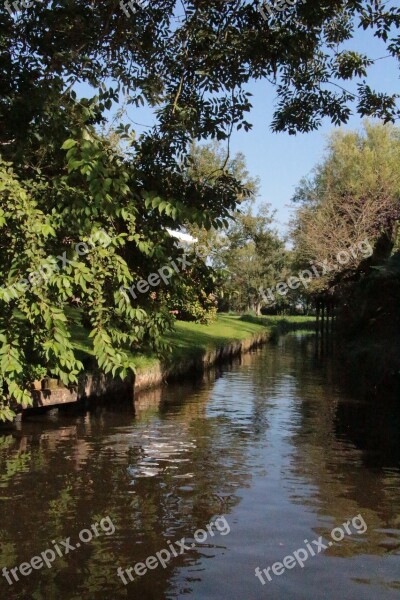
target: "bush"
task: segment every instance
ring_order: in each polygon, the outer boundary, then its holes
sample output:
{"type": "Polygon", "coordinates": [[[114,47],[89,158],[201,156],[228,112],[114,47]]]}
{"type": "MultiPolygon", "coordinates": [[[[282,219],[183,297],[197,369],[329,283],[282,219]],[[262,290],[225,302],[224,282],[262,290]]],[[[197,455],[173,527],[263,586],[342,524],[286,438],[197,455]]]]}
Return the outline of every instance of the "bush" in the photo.
{"type": "Polygon", "coordinates": [[[173,308],[179,312],[179,318],[184,321],[194,321],[203,324],[209,324],[215,321],[217,316],[217,302],[214,294],[208,294],[202,290],[199,295],[197,291],[188,285],[183,287],[183,288],[179,298],[175,299],[173,308]]]}

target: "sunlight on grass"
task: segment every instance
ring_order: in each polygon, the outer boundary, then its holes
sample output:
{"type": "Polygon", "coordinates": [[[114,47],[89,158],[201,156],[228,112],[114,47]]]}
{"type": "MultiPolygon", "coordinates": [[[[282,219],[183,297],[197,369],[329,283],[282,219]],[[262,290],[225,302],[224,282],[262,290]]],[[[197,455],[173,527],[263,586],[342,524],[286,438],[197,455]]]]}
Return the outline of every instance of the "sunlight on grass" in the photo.
{"type": "MultiPolygon", "coordinates": [[[[284,332],[302,328],[306,325],[313,323],[313,318],[300,316],[292,317],[273,316],[263,317],[255,317],[248,315],[219,314],[216,321],[208,326],[192,322],[176,321],[174,331],[167,335],[165,339],[171,346],[171,353],[165,360],[170,364],[176,361],[201,355],[208,350],[219,347],[232,342],[248,339],[255,335],[269,330],[274,333],[284,332]]],[[[69,312],[73,329],[74,347],[78,350],[86,364],[90,363],[93,353],[92,343],[80,321],[79,310],[69,312]]],[[[131,354],[136,368],[141,370],[152,367],[158,364],[159,360],[155,355],[137,354],[131,354]]]]}

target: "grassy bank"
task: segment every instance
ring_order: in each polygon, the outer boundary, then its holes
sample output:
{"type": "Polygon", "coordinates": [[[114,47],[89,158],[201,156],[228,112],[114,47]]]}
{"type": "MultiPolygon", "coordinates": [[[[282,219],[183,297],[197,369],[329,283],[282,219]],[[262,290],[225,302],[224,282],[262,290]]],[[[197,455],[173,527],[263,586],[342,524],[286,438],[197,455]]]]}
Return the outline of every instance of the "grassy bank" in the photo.
{"type": "MultiPolygon", "coordinates": [[[[174,331],[165,337],[171,347],[172,352],[167,361],[169,365],[182,359],[200,356],[208,350],[212,350],[233,342],[252,338],[254,335],[264,332],[268,329],[272,339],[281,334],[300,329],[306,329],[313,326],[314,320],[310,317],[283,317],[279,316],[255,317],[248,315],[243,316],[228,314],[219,314],[216,321],[210,325],[203,325],[191,322],[176,321],[174,331]]],[[[82,354],[82,358],[88,363],[93,353],[91,343],[83,329],[77,323],[74,336],[75,346],[82,354]]],[[[153,366],[158,362],[157,357],[143,354],[134,354],[134,360],[135,366],[140,369],[153,366]]]]}
{"type": "Polygon", "coordinates": [[[218,347],[230,342],[251,338],[255,334],[263,332],[267,328],[272,336],[286,333],[293,330],[305,329],[314,323],[314,319],[309,317],[284,317],[279,316],[265,317],[255,317],[248,315],[219,314],[216,322],[207,326],[194,323],[177,321],[174,333],[169,336],[169,341],[173,349],[173,356],[183,356],[189,353],[193,355],[201,353],[208,349],[218,347]]]}
{"type": "Polygon", "coordinates": [[[202,325],[191,322],[176,321],[175,330],[167,338],[172,348],[171,362],[178,360],[187,356],[191,357],[200,355],[208,350],[220,347],[231,342],[247,339],[266,330],[264,324],[247,322],[242,321],[240,316],[224,314],[219,314],[216,321],[210,325],[202,325]]]}
{"type": "Polygon", "coordinates": [[[77,387],[72,390],[63,386],[51,387],[33,392],[34,408],[44,408],[75,403],[83,398],[94,397],[132,397],[132,390],[136,399],[140,392],[163,385],[167,381],[180,380],[190,374],[203,372],[216,364],[230,360],[234,357],[245,353],[282,333],[302,329],[310,323],[310,319],[272,317],[256,319],[250,316],[243,316],[228,314],[219,314],[217,320],[210,325],[202,325],[191,322],[176,321],[174,330],[165,338],[171,350],[164,358],[139,352],[132,355],[132,361],[135,367],[135,376],[122,381],[118,378],[104,377],[95,366],[93,354],[92,342],[82,325],[79,311],[71,312],[70,317],[73,324],[73,343],[84,364],[84,372],[77,387]]]}
{"type": "Polygon", "coordinates": [[[277,339],[281,335],[295,331],[314,331],[316,322],[314,317],[302,316],[261,316],[257,317],[252,315],[243,315],[240,319],[245,322],[257,324],[267,328],[270,330],[270,339],[273,340],[277,339]]]}

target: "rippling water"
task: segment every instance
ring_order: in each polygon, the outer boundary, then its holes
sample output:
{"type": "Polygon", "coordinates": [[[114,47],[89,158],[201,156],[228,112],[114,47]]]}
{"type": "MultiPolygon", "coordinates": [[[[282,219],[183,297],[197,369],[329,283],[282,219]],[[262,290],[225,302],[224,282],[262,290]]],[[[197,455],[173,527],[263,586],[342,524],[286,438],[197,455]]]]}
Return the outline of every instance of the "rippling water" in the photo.
{"type": "Polygon", "coordinates": [[[103,600],[126,598],[150,600],[191,597],[197,600],[270,599],[400,599],[400,412],[385,407],[385,399],[370,405],[346,394],[332,363],[315,361],[312,336],[293,335],[242,358],[240,362],[183,385],[173,385],[141,397],[135,409],[129,402],[30,417],[13,436],[0,434],[0,569],[17,567],[69,537],[74,549],[55,557],[50,569],[44,565],[25,575],[15,571],[18,580],[0,577],[1,598],[45,600],[103,600]],[[350,532],[327,548],[308,557],[302,568],[297,564],[278,575],[269,571],[270,582],[264,573],[264,586],[255,574],[255,568],[266,569],[321,537],[328,546],[332,529],[350,521],[350,532]],[[151,562],[145,574],[125,574],[126,586],[117,574],[118,566],[125,570],[168,548],[171,559],[164,568],[151,562]],[[89,542],[79,541],[79,533],[97,523],[98,534],[89,542]],[[352,520],[358,514],[367,527],[365,533],[356,530],[352,520]],[[176,545],[184,537],[185,548],[176,545]]]}

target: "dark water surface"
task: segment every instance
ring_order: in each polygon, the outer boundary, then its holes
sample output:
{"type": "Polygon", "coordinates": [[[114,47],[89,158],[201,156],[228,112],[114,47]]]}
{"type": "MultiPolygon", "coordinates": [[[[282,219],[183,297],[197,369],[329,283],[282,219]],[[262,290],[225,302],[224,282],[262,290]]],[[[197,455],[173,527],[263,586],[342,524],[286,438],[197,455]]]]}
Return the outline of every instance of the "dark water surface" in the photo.
{"type": "Polygon", "coordinates": [[[347,395],[331,363],[315,363],[312,336],[291,335],[248,356],[218,373],[207,374],[201,381],[171,386],[142,397],[135,411],[130,403],[30,417],[13,435],[0,434],[0,567],[15,568],[37,556],[36,570],[27,565],[14,573],[20,578],[9,585],[5,576],[0,576],[0,598],[46,600],[117,600],[121,598],[152,600],[187,597],[199,600],[295,599],[388,600],[400,597],[400,419],[398,413],[383,408],[384,399],[371,405],[347,395]],[[141,563],[172,546],[176,553],[164,568],[150,559],[147,572],[124,585],[116,571],[141,563]],[[255,574],[255,568],[265,569],[306,546],[305,539],[315,551],[305,562],[303,568],[287,559],[288,569],[276,567],[263,586],[255,574]],[[40,568],[40,553],[54,549],[57,543],[62,555],[40,568]],[[332,543],[331,530],[340,539],[345,521],[349,531],[341,542],[332,543]],[[321,537],[327,548],[318,553],[318,546],[311,543],[321,537]],[[97,523],[97,532],[80,533],[85,542],[79,540],[79,533],[97,523]],[[67,555],[61,541],[69,538],[72,546],[67,555]],[[185,548],[175,544],[184,537],[185,548]]]}

